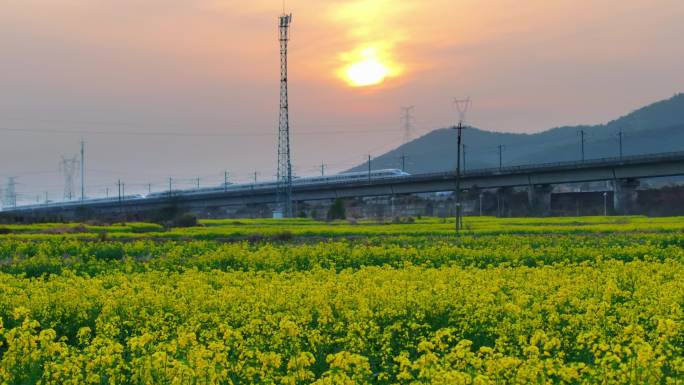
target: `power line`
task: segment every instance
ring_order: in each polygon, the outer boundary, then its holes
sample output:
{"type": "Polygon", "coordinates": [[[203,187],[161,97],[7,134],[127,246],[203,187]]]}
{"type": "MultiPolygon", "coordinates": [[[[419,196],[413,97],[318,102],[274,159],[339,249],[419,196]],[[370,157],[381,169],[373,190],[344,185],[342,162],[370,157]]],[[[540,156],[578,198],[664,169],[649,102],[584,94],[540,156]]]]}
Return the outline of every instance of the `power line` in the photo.
{"type": "MultiPolygon", "coordinates": [[[[149,131],[100,131],[61,129],[36,129],[34,128],[24,129],[0,127],[0,131],[23,133],[42,134],[88,135],[130,136],[165,136],[188,137],[271,137],[273,133],[263,132],[236,132],[226,133],[204,132],[191,132],[193,133],[179,132],[149,131]]],[[[400,132],[400,130],[394,129],[377,129],[369,130],[347,130],[325,131],[298,131],[296,135],[328,135],[361,134],[375,134],[393,132],[400,132]]]]}

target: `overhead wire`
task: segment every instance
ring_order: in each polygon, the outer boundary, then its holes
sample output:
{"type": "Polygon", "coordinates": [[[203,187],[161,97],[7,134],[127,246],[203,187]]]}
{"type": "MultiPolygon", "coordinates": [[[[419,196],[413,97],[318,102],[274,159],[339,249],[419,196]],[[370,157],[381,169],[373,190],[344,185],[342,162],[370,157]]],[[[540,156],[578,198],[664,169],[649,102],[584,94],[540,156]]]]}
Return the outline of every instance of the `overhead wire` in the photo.
{"type": "MultiPolygon", "coordinates": [[[[120,136],[157,136],[180,137],[268,137],[273,136],[273,132],[182,132],[160,131],[100,131],[69,129],[56,129],[16,128],[0,127],[0,131],[21,133],[40,134],[79,135],[97,135],[120,136]]],[[[347,130],[325,131],[295,131],[294,134],[299,135],[338,135],[375,134],[401,131],[397,129],[374,129],[372,130],[347,130]]]]}

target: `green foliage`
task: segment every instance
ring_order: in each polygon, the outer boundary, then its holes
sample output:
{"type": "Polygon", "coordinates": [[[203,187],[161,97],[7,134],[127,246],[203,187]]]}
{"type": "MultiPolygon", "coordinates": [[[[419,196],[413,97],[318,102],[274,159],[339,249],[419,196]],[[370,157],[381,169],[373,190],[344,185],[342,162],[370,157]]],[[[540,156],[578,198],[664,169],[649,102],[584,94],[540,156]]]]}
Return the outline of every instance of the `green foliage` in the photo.
{"type": "Polygon", "coordinates": [[[341,198],[337,198],[330,207],[328,211],[328,220],[333,220],[346,219],[346,210],[344,202],[341,198]]]}
{"type": "Polygon", "coordinates": [[[194,227],[198,225],[198,221],[197,217],[191,214],[182,214],[170,221],[169,224],[172,227],[194,227]]]}

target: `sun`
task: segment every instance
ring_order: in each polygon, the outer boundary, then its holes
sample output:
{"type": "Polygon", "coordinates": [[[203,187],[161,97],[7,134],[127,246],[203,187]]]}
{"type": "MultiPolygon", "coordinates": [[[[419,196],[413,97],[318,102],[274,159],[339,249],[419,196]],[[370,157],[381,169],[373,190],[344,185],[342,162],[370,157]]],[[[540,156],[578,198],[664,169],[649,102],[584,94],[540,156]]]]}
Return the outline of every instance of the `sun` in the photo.
{"type": "Polygon", "coordinates": [[[376,59],[366,59],[366,60],[352,64],[346,69],[346,76],[349,82],[353,86],[360,87],[376,85],[382,83],[389,73],[389,69],[376,59]]]}
{"type": "Polygon", "coordinates": [[[353,87],[366,87],[378,85],[384,82],[386,78],[394,75],[397,71],[387,60],[383,60],[377,49],[373,48],[366,48],[357,52],[350,64],[343,69],[343,76],[349,85],[353,87]]]}

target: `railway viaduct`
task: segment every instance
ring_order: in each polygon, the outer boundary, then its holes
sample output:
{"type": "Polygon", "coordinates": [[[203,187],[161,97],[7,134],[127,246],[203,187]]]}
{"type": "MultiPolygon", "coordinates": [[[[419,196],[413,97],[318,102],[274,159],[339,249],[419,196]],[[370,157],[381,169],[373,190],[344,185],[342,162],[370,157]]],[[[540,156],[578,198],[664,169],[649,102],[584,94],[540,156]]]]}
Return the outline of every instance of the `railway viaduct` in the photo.
{"type": "MultiPolygon", "coordinates": [[[[629,213],[634,203],[640,179],[661,177],[684,176],[684,152],[679,152],[617,158],[610,158],[573,162],[564,162],[468,171],[462,175],[461,186],[462,190],[527,188],[530,206],[537,215],[548,215],[551,207],[551,194],[553,186],[561,184],[602,181],[611,181],[613,185],[614,208],[617,213],[629,213]]],[[[211,209],[270,204],[275,202],[275,188],[248,188],[241,190],[179,196],[170,195],[166,197],[92,203],[62,207],[55,205],[27,208],[18,207],[10,210],[4,210],[2,214],[32,217],[58,216],[67,219],[76,217],[79,210],[88,210],[93,213],[104,216],[139,214],[167,208],[171,205],[185,212],[203,213],[211,209]]],[[[293,201],[304,202],[350,198],[453,191],[456,187],[454,173],[444,172],[393,178],[361,180],[342,183],[317,184],[293,186],[293,201]]]]}

